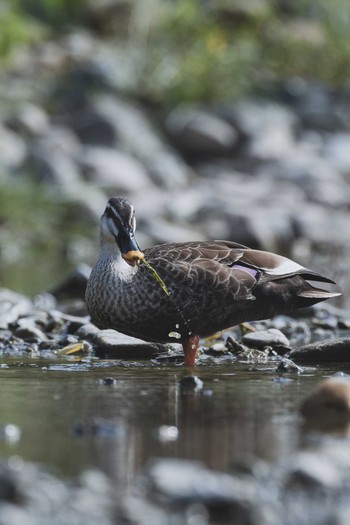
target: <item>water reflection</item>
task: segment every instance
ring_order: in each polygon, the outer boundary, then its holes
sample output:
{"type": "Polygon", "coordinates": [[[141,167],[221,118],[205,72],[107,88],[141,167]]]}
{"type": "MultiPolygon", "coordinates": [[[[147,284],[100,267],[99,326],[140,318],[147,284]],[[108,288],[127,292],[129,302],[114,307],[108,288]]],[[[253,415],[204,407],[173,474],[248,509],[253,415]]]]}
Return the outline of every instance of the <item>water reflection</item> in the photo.
{"type": "Polygon", "coordinates": [[[0,441],[0,456],[21,455],[24,459],[46,464],[62,475],[75,475],[89,467],[98,467],[115,479],[122,491],[127,490],[137,471],[152,457],[177,457],[199,460],[210,468],[227,471],[232,464],[248,462],[257,457],[273,462],[281,461],[299,446],[300,426],[298,407],[302,398],[311,391],[318,380],[333,371],[324,369],[298,376],[290,376],[290,380],[280,380],[272,369],[250,369],[248,364],[240,363],[218,368],[198,368],[198,374],[204,382],[204,389],[198,393],[182,395],[178,385],[184,373],[178,367],[158,368],[150,366],[77,369],[51,366],[20,366],[7,360],[10,368],[0,370],[0,425],[17,424],[22,433],[19,442],[0,441]],[[178,436],[171,440],[159,438],[159,429],[163,426],[177,427],[178,436]],[[101,379],[112,376],[116,381],[105,384],[101,379]],[[91,422],[102,425],[99,430],[91,430],[91,422]],[[77,432],[77,424],[82,425],[87,431],[77,432]],[[108,433],[103,430],[104,422],[108,423],[108,433]]]}

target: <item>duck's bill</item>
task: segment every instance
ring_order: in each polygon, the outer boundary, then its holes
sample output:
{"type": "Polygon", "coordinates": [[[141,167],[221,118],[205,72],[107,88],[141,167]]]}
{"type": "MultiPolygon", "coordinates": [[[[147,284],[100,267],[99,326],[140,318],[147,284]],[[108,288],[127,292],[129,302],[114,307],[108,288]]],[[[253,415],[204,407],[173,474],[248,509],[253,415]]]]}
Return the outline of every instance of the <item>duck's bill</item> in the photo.
{"type": "Polygon", "coordinates": [[[131,250],[127,252],[122,254],[123,259],[130,265],[133,266],[137,265],[141,262],[144,257],[144,255],[141,251],[137,250],[131,250]]]}
{"type": "Polygon", "coordinates": [[[138,245],[135,239],[133,232],[127,232],[122,230],[118,236],[117,241],[121,251],[123,259],[132,266],[138,265],[143,258],[144,258],[144,254],[140,250],[138,245]]]}

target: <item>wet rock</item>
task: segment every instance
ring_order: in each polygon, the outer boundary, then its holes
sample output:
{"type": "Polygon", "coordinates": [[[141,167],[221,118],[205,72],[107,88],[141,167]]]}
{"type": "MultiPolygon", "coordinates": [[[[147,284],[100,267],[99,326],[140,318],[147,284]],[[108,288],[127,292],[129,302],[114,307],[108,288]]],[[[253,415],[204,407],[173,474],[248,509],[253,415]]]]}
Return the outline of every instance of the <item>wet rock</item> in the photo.
{"type": "Polygon", "coordinates": [[[50,315],[52,322],[52,327],[57,326],[56,330],[61,326],[65,326],[66,332],[73,334],[82,327],[86,324],[90,317],[86,316],[81,316],[73,315],[63,312],[59,310],[51,310],[50,315]]]}
{"type": "Polygon", "coordinates": [[[204,156],[232,154],[238,139],[237,133],[233,127],[222,119],[215,115],[203,109],[192,107],[180,106],[171,112],[166,121],[166,127],[177,147],[186,155],[199,155],[204,156]]]}
{"type": "Polygon", "coordinates": [[[288,357],[296,361],[307,362],[350,362],[350,338],[346,337],[336,337],[325,341],[320,341],[303,346],[297,349],[293,349],[288,355],[288,357]]]}
{"type": "Polygon", "coordinates": [[[0,426],[0,439],[9,443],[15,443],[19,441],[21,437],[21,430],[17,425],[11,424],[6,424],[2,426],[0,426]]]}
{"type": "Polygon", "coordinates": [[[117,379],[116,379],[112,377],[106,377],[99,380],[98,381],[99,384],[109,386],[116,386],[117,384],[117,379]]]}
{"type": "Polygon", "coordinates": [[[108,329],[106,330],[100,330],[91,336],[90,342],[92,343],[97,356],[102,357],[108,357],[122,359],[148,359],[154,357],[159,353],[163,351],[164,353],[164,348],[162,345],[154,343],[149,343],[139,339],[122,334],[114,330],[108,329]]]}
{"type": "Polygon", "coordinates": [[[332,377],[321,382],[315,390],[303,402],[300,408],[300,412],[309,423],[316,424],[324,429],[330,429],[333,427],[350,423],[350,380],[343,377],[332,377]]]}
{"type": "Polygon", "coordinates": [[[254,512],[254,504],[252,498],[253,484],[248,481],[238,480],[227,474],[207,470],[201,464],[191,461],[174,459],[152,460],[146,467],[143,476],[142,483],[149,497],[172,505],[183,506],[196,502],[205,505],[213,515],[217,517],[221,515],[221,519],[225,516],[229,523],[233,518],[235,523],[245,524],[252,523],[254,512]]]}
{"type": "Polygon", "coordinates": [[[293,458],[293,462],[290,466],[286,478],[286,485],[290,488],[305,490],[303,489],[316,490],[333,491],[339,489],[341,485],[341,476],[339,471],[330,459],[319,454],[310,452],[301,452],[293,458]]]}
{"type": "Polygon", "coordinates": [[[197,392],[202,390],[203,388],[203,382],[199,377],[190,375],[192,376],[186,376],[181,379],[179,384],[181,393],[185,394],[197,392]]]}
{"type": "Polygon", "coordinates": [[[277,372],[282,374],[285,373],[297,373],[299,374],[303,372],[303,369],[297,365],[291,360],[286,358],[283,358],[283,359],[279,364],[276,370],[277,372]]]}
{"type": "Polygon", "coordinates": [[[208,348],[210,349],[205,350],[206,354],[211,355],[215,357],[219,357],[223,355],[227,355],[228,351],[227,346],[222,342],[218,342],[214,344],[208,348]]]}
{"type": "Polygon", "coordinates": [[[34,326],[34,324],[29,324],[26,326],[21,326],[17,327],[14,331],[14,335],[19,338],[23,339],[25,341],[33,341],[38,342],[46,340],[47,337],[45,333],[41,330],[34,326]]]}
{"type": "Polygon", "coordinates": [[[89,341],[93,341],[100,330],[93,324],[91,323],[86,323],[80,327],[75,333],[76,336],[86,340],[89,341]]]}
{"type": "Polygon", "coordinates": [[[173,442],[177,440],[179,435],[179,431],[177,427],[170,425],[161,425],[157,430],[156,435],[158,439],[161,443],[164,443],[173,442]]]}
{"type": "Polygon", "coordinates": [[[289,347],[289,340],[280,330],[273,328],[267,330],[263,331],[250,332],[244,335],[242,338],[243,343],[251,347],[258,348],[262,348],[266,346],[270,346],[274,347],[279,346],[284,346],[289,347]]]}
{"type": "Polygon", "coordinates": [[[56,352],[60,350],[62,348],[62,344],[57,340],[50,340],[48,341],[42,341],[38,346],[40,353],[40,355],[44,357],[49,356],[47,357],[52,357],[56,356],[56,352]]]}
{"type": "Polygon", "coordinates": [[[18,489],[12,471],[8,468],[6,464],[3,463],[0,468],[0,499],[3,503],[5,501],[14,503],[19,501],[20,497],[18,489]]]}
{"type": "Polygon", "coordinates": [[[226,346],[229,351],[235,355],[236,354],[237,355],[241,354],[246,351],[246,347],[237,341],[232,337],[230,336],[228,336],[226,342],[226,346]]]}
{"type": "Polygon", "coordinates": [[[0,467],[0,488],[1,510],[1,522],[15,525],[24,523],[30,525],[44,525],[48,523],[55,525],[62,523],[62,509],[64,509],[64,522],[71,525],[83,522],[87,525],[92,525],[98,521],[102,525],[112,525],[115,521],[116,507],[110,486],[110,482],[102,472],[96,471],[89,471],[83,472],[80,478],[73,483],[68,484],[53,475],[34,465],[26,462],[20,456],[12,456],[7,462],[3,462],[0,467]]]}
{"type": "Polygon", "coordinates": [[[0,353],[4,356],[19,357],[25,357],[36,358],[40,356],[37,344],[35,343],[22,341],[21,339],[17,339],[17,341],[13,341],[3,346],[0,353]]]}
{"type": "Polygon", "coordinates": [[[92,418],[85,421],[81,421],[74,424],[72,430],[73,435],[78,437],[82,437],[91,436],[99,438],[114,438],[122,435],[123,429],[116,422],[99,418],[92,418]]]}

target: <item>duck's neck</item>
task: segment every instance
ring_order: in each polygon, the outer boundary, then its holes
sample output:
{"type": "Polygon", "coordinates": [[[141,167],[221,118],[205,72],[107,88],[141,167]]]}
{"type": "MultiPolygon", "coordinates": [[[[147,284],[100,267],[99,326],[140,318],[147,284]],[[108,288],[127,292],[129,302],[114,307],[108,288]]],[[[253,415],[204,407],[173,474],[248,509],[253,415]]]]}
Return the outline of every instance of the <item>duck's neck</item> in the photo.
{"type": "Polygon", "coordinates": [[[115,242],[112,243],[101,240],[100,260],[102,260],[104,264],[108,265],[115,275],[122,281],[130,281],[134,277],[138,270],[137,266],[132,266],[127,263],[123,258],[119,248],[115,242]]]}

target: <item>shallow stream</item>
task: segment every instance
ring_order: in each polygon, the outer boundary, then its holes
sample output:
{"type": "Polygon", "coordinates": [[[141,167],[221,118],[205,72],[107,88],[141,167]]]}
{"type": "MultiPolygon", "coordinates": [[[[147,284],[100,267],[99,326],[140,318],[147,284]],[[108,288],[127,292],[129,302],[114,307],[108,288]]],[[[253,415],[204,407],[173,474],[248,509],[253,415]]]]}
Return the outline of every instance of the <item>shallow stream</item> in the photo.
{"type": "MultiPolygon", "coordinates": [[[[126,493],[140,469],[153,457],[175,457],[199,460],[212,469],[226,471],[235,464],[261,458],[276,464],[302,446],[302,428],[298,408],[301,401],[321,379],[339,371],[339,364],[306,368],[301,375],[277,375],[275,366],[267,364],[238,363],[216,366],[198,366],[196,374],[203,382],[203,389],[197,392],[183,393],[178,385],[187,372],[181,367],[106,361],[68,362],[7,360],[0,361],[0,428],[10,424],[17,425],[21,432],[19,440],[5,437],[0,441],[1,458],[19,456],[26,460],[38,462],[62,477],[74,477],[89,467],[97,467],[114,479],[120,493],[126,493]]],[[[342,372],[350,372],[350,363],[342,365],[342,372]]]]}

